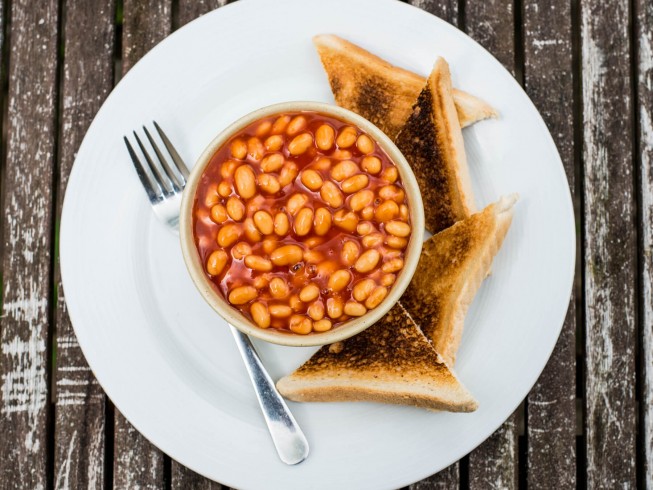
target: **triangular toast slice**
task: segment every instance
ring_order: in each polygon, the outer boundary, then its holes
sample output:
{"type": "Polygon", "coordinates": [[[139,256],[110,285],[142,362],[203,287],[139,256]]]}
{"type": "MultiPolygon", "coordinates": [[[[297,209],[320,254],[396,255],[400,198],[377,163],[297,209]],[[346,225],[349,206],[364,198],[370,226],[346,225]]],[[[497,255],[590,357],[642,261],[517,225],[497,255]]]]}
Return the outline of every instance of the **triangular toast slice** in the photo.
{"type": "MultiPolygon", "coordinates": [[[[328,77],[337,104],[361,115],[375,124],[393,140],[408,118],[415,103],[426,82],[424,77],[392,65],[358,46],[334,35],[325,34],[316,36],[313,39],[328,77]]],[[[454,90],[453,95],[461,127],[465,127],[477,121],[496,116],[495,110],[482,100],[462,91],[454,90]]]]}
{"type": "Polygon", "coordinates": [[[455,109],[452,94],[451,80],[448,65],[444,59],[438,58],[430,75],[407,121],[395,140],[396,145],[406,158],[416,176],[424,204],[426,229],[433,233],[437,233],[472,214],[475,209],[473,194],[466,158],[462,133],[455,109]]]}
{"type": "Polygon", "coordinates": [[[466,313],[482,281],[488,274],[494,257],[500,248],[511,223],[513,214],[513,206],[517,199],[517,194],[503,197],[497,202],[488,206],[482,211],[433,236],[424,243],[418,267],[409,286],[400,300],[428,338],[432,341],[434,348],[442,357],[447,365],[453,366],[462,335],[466,313]]]}
{"type": "Polygon", "coordinates": [[[468,412],[477,409],[477,403],[441,358],[401,304],[397,304],[376,324],[353,337],[329,346],[324,346],[296,371],[276,382],[279,392],[288,399],[296,401],[367,401],[411,405],[437,410],[468,412]]]}

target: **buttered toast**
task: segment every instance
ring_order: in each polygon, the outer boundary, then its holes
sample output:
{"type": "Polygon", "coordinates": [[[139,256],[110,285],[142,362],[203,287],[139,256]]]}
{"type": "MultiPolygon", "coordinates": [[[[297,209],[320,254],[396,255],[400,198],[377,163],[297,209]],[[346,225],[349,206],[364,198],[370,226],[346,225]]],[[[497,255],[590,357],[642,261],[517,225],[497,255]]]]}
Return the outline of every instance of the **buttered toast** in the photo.
{"type": "MultiPolygon", "coordinates": [[[[408,118],[419,95],[426,83],[426,78],[414,73],[392,65],[358,46],[334,35],[325,34],[315,36],[313,40],[327,74],[336,103],[359,114],[374,123],[392,139],[397,135],[408,118]]],[[[461,127],[465,127],[477,121],[496,116],[495,110],[482,100],[467,93],[453,89],[453,95],[457,112],[461,127]]]]}

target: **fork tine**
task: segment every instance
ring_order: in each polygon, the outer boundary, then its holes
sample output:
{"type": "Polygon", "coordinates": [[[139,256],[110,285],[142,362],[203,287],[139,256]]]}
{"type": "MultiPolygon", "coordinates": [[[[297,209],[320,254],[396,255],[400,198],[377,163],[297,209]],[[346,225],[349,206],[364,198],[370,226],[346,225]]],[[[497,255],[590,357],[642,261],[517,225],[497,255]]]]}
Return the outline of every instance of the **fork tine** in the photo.
{"type": "Polygon", "coordinates": [[[184,185],[189,176],[189,171],[185,164],[172,144],[169,139],[157,123],[155,120],[153,123],[162,140],[173,160],[177,168],[180,172],[184,178],[184,185]]]}
{"type": "Polygon", "coordinates": [[[149,198],[150,202],[157,202],[163,195],[162,191],[158,183],[152,181],[146,172],[144,167],[126,136],[123,137],[123,138],[135,168],[137,174],[149,198]]]}
{"type": "Polygon", "coordinates": [[[150,156],[144,146],[142,142],[135,131],[133,133],[136,140],[150,168],[155,179],[164,192],[164,194],[168,194],[173,193],[173,186],[171,181],[165,176],[161,173],[159,168],[152,160],[150,156]]]}
{"type": "MultiPolygon", "coordinates": [[[[183,184],[178,175],[170,166],[167,160],[161,152],[158,147],[147,128],[143,125],[143,129],[161,164],[165,172],[175,188],[176,191],[180,191],[184,189],[185,181],[183,184]]],[[[183,177],[180,178],[183,180],[183,177]]]]}

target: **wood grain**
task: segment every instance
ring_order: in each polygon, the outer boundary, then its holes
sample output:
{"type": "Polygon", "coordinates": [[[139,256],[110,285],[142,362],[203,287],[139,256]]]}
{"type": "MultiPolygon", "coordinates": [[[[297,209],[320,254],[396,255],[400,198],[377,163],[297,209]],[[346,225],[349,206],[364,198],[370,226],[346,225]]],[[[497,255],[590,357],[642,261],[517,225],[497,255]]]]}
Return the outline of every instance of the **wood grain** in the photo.
{"type": "Polygon", "coordinates": [[[636,439],[635,414],[636,410],[635,391],[636,316],[635,299],[637,251],[634,197],[632,103],[629,31],[629,3],[625,0],[581,0],[581,50],[583,118],[584,224],[585,327],[586,333],[586,390],[587,484],[589,488],[634,488],[636,483],[635,466],[636,439]]]}
{"type": "Polygon", "coordinates": [[[0,406],[0,479],[4,488],[45,488],[48,482],[48,414],[50,346],[51,266],[54,158],[56,127],[56,108],[58,4],[56,0],[41,1],[37,10],[31,0],[14,0],[11,5],[8,82],[8,120],[3,205],[3,290],[0,370],[2,374],[0,406]]]}
{"type": "MultiPolygon", "coordinates": [[[[527,473],[528,485],[533,488],[574,488],[576,483],[576,424],[575,401],[576,393],[575,372],[575,299],[573,293],[559,340],[545,369],[528,397],[527,410],[527,473]]],[[[524,59],[524,88],[542,115],[555,141],[563,163],[572,195],[575,194],[574,129],[574,120],[568,112],[573,106],[571,3],[565,0],[551,0],[546,7],[536,0],[526,0],[523,5],[524,59]]]]}
{"type": "Polygon", "coordinates": [[[179,21],[180,27],[197,18],[209,12],[232,2],[229,0],[179,0],[179,21]]]}
{"type": "Polygon", "coordinates": [[[640,327],[642,334],[641,361],[642,371],[642,391],[640,399],[641,413],[640,423],[644,453],[644,466],[641,478],[647,489],[653,488],[653,266],[653,2],[645,0],[639,0],[634,3],[635,33],[634,41],[637,49],[637,93],[636,115],[638,123],[640,166],[639,164],[640,200],[639,226],[640,240],[640,298],[641,310],[640,327]]]}
{"type": "MultiPolygon", "coordinates": [[[[116,410],[114,434],[114,462],[113,471],[114,487],[118,489],[131,489],[135,488],[148,489],[164,488],[165,483],[164,466],[164,455],[133,428],[134,427],[116,410]]],[[[123,40],[122,66],[124,74],[147,52],[170,33],[172,24],[171,0],[124,0],[123,40]]]]}
{"type": "MultiPolygon", "coordinates": [[[[434,490],[438,489],[447,490],[460,487],[460,464],[457,462],[433,475],[412,485],[408,486],[410,490],[434,490]]],[[[446,21],[455,26],[458,26],[459,16],[459,4],[458,0],[409,0],[408,3],[424,10],[446,21]]]]}
{"type": "MultiPolygon", "coordinates": [[[[58,289],[56,311],[56,334],[57,360],[55,376],[56,382],[54,485],[56,489],[105,488],[105,395],[92,373],[77,342],[67,311],[58,263],[54,276],[58,289]]],[[[65,50],[61,96],[59,178],[57,193],[57,222],[61,214],[64,194],[76,153],[90,123],[111,89],[113,80],[114,0],[96,0],[92,2],[69,2],[65,10],[64,27],[65,50]]]]}
{"type": "MultiPolygon", "coordinates": [[[[469,485],[471,490],[489,488],[513,489],[517,487],[518,467],[518,456],[516,419],[514,413],[492,436],[469,455],[469,485]]],[[[515,33],[513,4],[512,0],[492,0],[485,2],[466,2],[463,21],[466,32],[492,54],[514,75],[515,71],[515,33]]]]}

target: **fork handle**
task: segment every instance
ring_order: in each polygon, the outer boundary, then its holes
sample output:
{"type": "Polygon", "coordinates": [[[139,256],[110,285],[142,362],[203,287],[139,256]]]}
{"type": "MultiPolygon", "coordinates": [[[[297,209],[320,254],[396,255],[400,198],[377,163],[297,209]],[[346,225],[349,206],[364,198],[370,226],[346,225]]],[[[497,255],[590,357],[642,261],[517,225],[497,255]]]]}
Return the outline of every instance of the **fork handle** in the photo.
{"type": "Polygon", "coordinates": [[[280,459],[288,465],[293,465],[301,462],[309,455],[309,446],[305,436],[287,406],[264,367],[253,345],[248,337],[231,325],[229,325],[247,369],[272,439],[280,459]]]}

